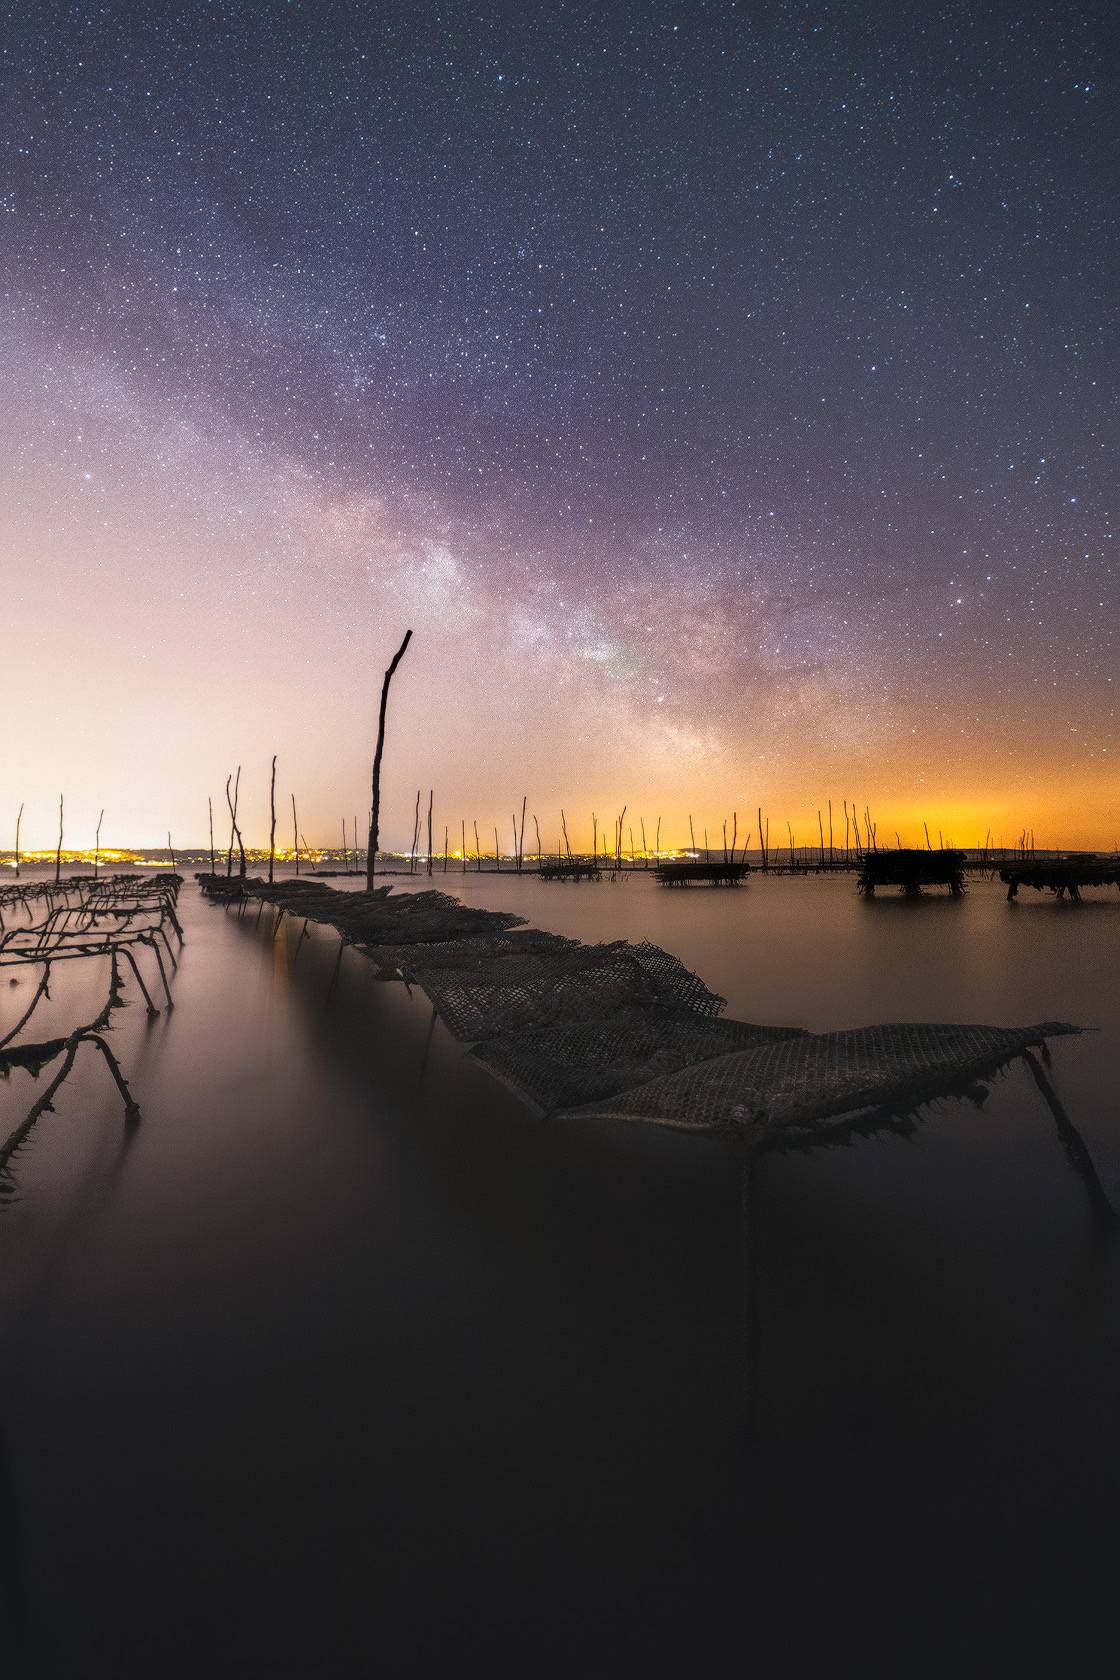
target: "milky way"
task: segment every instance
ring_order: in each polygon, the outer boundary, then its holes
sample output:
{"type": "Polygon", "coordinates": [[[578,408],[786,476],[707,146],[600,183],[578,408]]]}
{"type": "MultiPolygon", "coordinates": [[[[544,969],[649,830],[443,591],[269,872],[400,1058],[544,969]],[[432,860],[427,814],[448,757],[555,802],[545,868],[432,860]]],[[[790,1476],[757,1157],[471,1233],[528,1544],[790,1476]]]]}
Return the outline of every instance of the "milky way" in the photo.
{"type": "Polygon", "coordinates": [[[399,5],[236,3],[61,5],[3,6],[0,213],[0,522],[5,670],[0,802],[28,801],[29,843],[48,842],[59,785],[90,829],[101,804],[118,840],[201,839],[207,798],[244,762],[251,828],[262,831],[271,752],[322,839],[364,805],[376,687],[405,626],[416,634],[394,694],[384,837],[407,841],[416,785],[433,786],[445,820],[503,824],[525,790],[550,832],[563,802],[577,829],[626,802],[669,827],[763,805],[806,832],[827,797],[872,802],[888,830],[930,818],[970,842],[988,826],[1068,843],[1111,844],[1120,825],[1116,716],[1117,73],[1109,5],[399,5]]]}

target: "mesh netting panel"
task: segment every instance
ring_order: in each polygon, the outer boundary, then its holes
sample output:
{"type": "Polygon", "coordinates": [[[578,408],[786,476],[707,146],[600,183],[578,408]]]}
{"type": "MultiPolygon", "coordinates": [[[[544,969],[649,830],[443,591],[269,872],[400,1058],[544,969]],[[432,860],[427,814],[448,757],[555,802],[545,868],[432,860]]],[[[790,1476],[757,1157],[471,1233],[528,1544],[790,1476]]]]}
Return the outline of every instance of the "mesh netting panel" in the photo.
{"type": "Polygon", "coordinates": [[[461,938],[438,943],[367,945],[360,948],[384,970],[412,979],[418,967],[473,970],[489,960],[517,955],[565,952],[577,948],[577,942],[547,932],[529,931],[461,938]]]}
{"type": "Polygon", "coordinates": [[[1075,1030],[1058,1024],[1010,1029],[985,1027],[900,1024],[797,1037],[730,1054],[652,1080],[617,1097],[567,1110],[570,1114],[624,1118],[692,1129],[733,1128],[794,1129],[830,1118],[900,1103],[911,1106],[941,1092],[950,1091],[994,1068],[1048,1035],[1075,1030]]]}
{"type": "Polygon", "coordinates": [[[354,943],[377,945],[408,945],[486,936],[525,924],[524,916],[465,906],[446,893],[432,890],[390,896],[387,886],[369,892],[337,892],[331,888],[301,881],[274,884],[252,883],[253,896],[281,906],[289,913],[333,926],[354,943]]]}
{"type": "Polygon", "coordinates": [[[475,1047],[471,1054],[520,1095],[543,1112],[607,1097],[662,1075],[710,1058],[724,1056],[733,1048],[756,1046],[772,1038],[798,1035],[803,1029],[763,1027],[736,1021],[706,1019],[693,1014],[658,1007],[621,1009],[607,1019],[563,1024],[502,1034],[475,1047]]]}
{"type": "Polygon", "coordinates": [[[424,967],[419,955],[412,970],[414,979],[425,989],[451,1033],[465,1040],[483,1040],[502,1032],[559,1021],[592,1020],[613,1014],[626,1005],[656,1002],[656,992],[625,941],[607,945],[574,947],[570,951],[536,955],[499,957],[466,971],[424,967]]]}
{"type": "Polygon", "coordinates": [[[630,953],[651,984],[657,996],[701,1015],[717,1016],[725,1006],[726,999],[710,991],[695,973],[687,969],[679,959],[654,944],[644,941],[630,946],[630,953]]]}

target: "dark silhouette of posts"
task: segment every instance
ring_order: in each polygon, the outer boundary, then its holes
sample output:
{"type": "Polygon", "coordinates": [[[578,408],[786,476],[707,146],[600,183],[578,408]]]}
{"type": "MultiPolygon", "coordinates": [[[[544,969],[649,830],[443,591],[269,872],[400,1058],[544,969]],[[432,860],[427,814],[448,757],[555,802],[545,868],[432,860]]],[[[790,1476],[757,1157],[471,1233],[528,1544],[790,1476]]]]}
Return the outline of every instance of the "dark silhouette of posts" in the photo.
{"type": "Polygon", "coordinates": [[[271,762],[270,801],[270,843],[268,873],[269,884],[273,884],[274,878],[276,815],[275,794],[277,757],[273,754],[271,762]]]}
{"type": "Polygon", "coordinates": [[[298,879],[300,871],[299,836],[295,797],[293,792],[291,796],[293,823],[293,846],[295,857],[295,874],[298,879]]]}
{"type": "Polygon", "coordinates": [[[58,885],[60,881],[61,861],[61,853],[63,837],[64,803],[63,796],[60,793],[59,819],[60,827],[56,855],[56,863],[55,884],[58,885]]]}
{"type": "Polygon", "coordinates": [[[231,834],[227,858],[227,878],[232,874],[232,861],[234,841],[237,841],[239,852],[239,877],[244,878],[247,872],[245,854],[240,832],[237,822],[237,814],[239,798],[240,764],[237,768],[236,778],[227,775],[226,796],[231,816],[231,834]],[[232,799],[230,793],[230,781],[234,781],[234,790],[232,799]]]}
{"type": "Polygon", "coordinates": [[[95,834],[95,849],[94,870],[95,880],[98,876],[99,868],[99,843],[101,828],[105,809],[101,809],[95,834]]]}
{"type": "Polygon", "coordinates": [[[372,891],[375,868],[375,861],[379,838],[380,791],[380,777],[384,743],[387,703],[390,683],[411,639],[412,632],[409,628],[385,673],[380,702],[377,739],[372,770],[372,804],[367,856],[366,879],[366,891],[372,891]]]}
{"type": "Polygon", "coordinates": [[[212,878],[216,873],[214,844],[213,823],[212,797],[208,796],[208,806],[210,849],[211,873],[212,878]]]}
{"type": "Polygon", "coordinates": [[[24,805],[22,801],[17,816],[15,843],[15,875],[18,880],[20,877],[20,831],[24,805]]]}

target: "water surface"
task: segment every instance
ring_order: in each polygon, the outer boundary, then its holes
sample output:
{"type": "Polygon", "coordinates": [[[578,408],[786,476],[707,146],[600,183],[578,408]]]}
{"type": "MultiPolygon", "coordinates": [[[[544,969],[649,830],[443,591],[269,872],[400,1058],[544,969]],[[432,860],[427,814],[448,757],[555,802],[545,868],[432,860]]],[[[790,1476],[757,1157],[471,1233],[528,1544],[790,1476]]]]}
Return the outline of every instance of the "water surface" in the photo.
{"type": "MultiPolygon", "coordinates": [[[[18,1162],[19,1197],[0,1207],[0,1544],[9,1646],[28,1675],[435,1673],[476,1656],[498,1667],[613,1673],[689,1660],[711,1667],[725,1638],[791,1651],[822,1633],[861,1646],[924,1615],[943,1628],[980,1609],[993,1638],[1030,1633],[1040,1603],[1062,1610],[1067,1642],[1085,1625],[1111,1551],[1106,1527],[1118,1490],[1115,1426],[1120,1385],[1120,1265],[1024,1064],[994,1082],[982,1106],[946,1100],[902,1134],[763,1162],[745,1207],[741,1160],[729,1144],[624,1126],[560,1126],[533,1118],[432,1021],[430,1007],[348,951],[332,994],[338,939],[321,928],[297,950],[298,925],[207,907],[189,881],[180,902],[187,935],[170,1014],[120,1016],[113,1037],[144,1114],[130,1130],[100,1066],[82,1065],[18,1162]]],[[[755,879],[742,891],[660,890],[643,878],[581,886],[437,870],[433,884],[583,939],[649,938],[676,953],[747,1019],[821,1029],[888,1020],[1073,1021],[1099,1030],[1055,1044],[1051,1079],[1119,1207],[1120,897],[1006,904],[998,884],[975,884],[964,901],[859,901],[850,878],[755,879]]],[[[59,1021],[97,990],[75,972],[60,978],[51,1007],[59,1021]]],[[[5,1132],[28,1090],[15,1078],[0,1097],[5,1132]]],[[[0,1030],[23,1010],[26,988],[3,988],[0,1030]]]]}

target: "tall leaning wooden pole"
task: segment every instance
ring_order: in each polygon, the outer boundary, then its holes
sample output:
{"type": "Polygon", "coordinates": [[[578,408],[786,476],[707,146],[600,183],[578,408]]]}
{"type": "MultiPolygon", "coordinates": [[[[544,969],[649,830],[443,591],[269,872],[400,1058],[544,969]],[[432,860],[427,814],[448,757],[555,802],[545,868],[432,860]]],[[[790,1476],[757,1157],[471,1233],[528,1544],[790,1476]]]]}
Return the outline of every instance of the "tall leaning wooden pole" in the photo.
{"type": "Polygon", "coordinates": [[[372,771],[372,804],[367,856],[366,891],[372,891],[379,834],[380,789],[380,776],[383,751],[388,693],[392,678],[410,642],[412,633],[410,628],[385,673],[381,695],[377,739],[372,771]]]}

